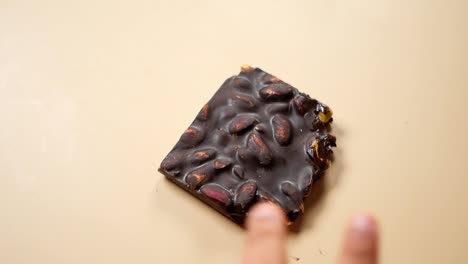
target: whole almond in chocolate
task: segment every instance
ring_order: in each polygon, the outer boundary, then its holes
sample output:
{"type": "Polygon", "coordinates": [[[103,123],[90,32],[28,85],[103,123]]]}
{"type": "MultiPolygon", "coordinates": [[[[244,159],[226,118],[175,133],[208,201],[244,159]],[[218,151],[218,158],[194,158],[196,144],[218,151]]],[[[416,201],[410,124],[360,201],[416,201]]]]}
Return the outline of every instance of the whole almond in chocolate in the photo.
{"type": "Polygon", "coordinates": [[[209,115],[209,104],[205,104],[200,111],[197,117],[198,120],[202,121],[206,121],[208,119],[209,115]]]}
{"type": "Polygon", "coordinates": [[[219,185],[210,183],[210,184],[203,185],[200,190],[201,194],[208,198],[210,200],[217,204],[222,206],[223,207],[228,207],[232,201],[232,196],[227,190],[220,186],[219,185]]]}
{"type": "Polygon", "coordinates": [[[231,123],[230,122],[229,131],[231,133],[237,133],[241,132],[254,125],[256,121],[254,117],[250,116],[244,116],[239,116],[235,117],[231,123]]]}
{"type": "Polygon", "coordinates": [[[286,116],[281,115],[277,115],[273,117],[272,121],[272,125],[275,139],[281,145],[288,145],[291,138],[291,125],[289,121],[286,117],[286,116]]]}
{"type": "Polygon", "coordinates": [[[257,184],[253,181],[247,181],[241,185],[237,191],[237,192],[234,199],[235,203],[236,210],[240,212],[245,212],[246,210],[251,204],[253,202],[256,195],[257,188],[257,184]]]}
{"type": "Polygon", "coordinates": [[[216,150],[208,148],[206,149],[204,149],[198,150],[192,153],[188,158],[191,162],[194,165],[198,165],[203,163],[215,157],[216,153],[216,150]]]}
{"type": "Polygon", "coordinates": [[[202,166],[188,173],[186,177],[185,181],[187,185],[190,189],[196,189],[200,187],[206,180],[213,175],[214,175],[214,166],[210,163],[202,166]]]}
{"type": "Polygon", "coordinates": [[[293,87],[287,84],[283,83],[275,83],[277,84],[272,84],[260,90],[260,96],[263,100],[270,101],[280,101],[289,99],[293,94],[293,87]]]}

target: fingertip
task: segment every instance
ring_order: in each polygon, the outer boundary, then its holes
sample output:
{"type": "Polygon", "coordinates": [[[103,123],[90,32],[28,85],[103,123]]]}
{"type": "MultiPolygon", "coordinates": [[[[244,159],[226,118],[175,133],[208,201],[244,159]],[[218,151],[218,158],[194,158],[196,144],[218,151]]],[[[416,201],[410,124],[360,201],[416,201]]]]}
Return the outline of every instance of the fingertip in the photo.
{"type": "Polygon", "coordinates": [[[377,223],[376,219],[372,215],[365,213],[356,213],[351,217],[350,224],[350,229],[354,234],[361,235],[375,235],[377,231],[377,223]]]}
{"type": "Polygon", "coordinates": [[[255,205],[250,211],[247,217],[246,225],[248,232],[248,236],[253,240],[258,240],[262,239],[267,240],[271,238],[274,239],[281,239],[285,236],[286,230],[286,218],[284,213],[280,207],[272,203],[260,203],[262,204],[255,205]]]}
{"type": "Polygon", "coordinates": [[[256,205],[250,210],[246,220],[247,236],[247,241],[243,259],[243,263],[250,264],[267,264],[282,264],[287,262],[286,255],[286,237],[287,233],[286,224],[286,218],[284,213],[280,207],[272,203],[263,203],[256,205]]]}
{"type": "Polygon", "coordinates": [[[366,213],[357,213],[352,216],[349,222],[345,235],[341,263],[345,264],[376,263],[377,259],[378,239],[378,225],[377,220],[373,216],[366,213]]]}
{"type": "Polygon", "coordinates": [[[285,215],[280,207],[272,203],[261,203],[254,206],[249,212],[247,216],[247,228],[251,227],[251,226],[259,223],[260,222],[272,222],[278,224],[284,224],[286,221],[285,215]]]}

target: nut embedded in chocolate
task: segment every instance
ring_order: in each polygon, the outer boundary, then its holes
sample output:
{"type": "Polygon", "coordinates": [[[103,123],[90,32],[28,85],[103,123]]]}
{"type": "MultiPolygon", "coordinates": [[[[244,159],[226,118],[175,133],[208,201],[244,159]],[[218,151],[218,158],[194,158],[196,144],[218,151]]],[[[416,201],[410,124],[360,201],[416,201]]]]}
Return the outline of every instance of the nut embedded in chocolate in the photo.
{"type": "Polygon", "coordinates": [[[171,171],[179,167],[183,164],[183,159],[184,153],[179,151],[174,151],[165,157],[161,164],[161,168],[165,171],[171,171]]]}
{"type": "Polygon", "coordinates": [[[311,188],[313,183],[313,171],[311,167],[306,167],[299,173],[298,184],[299,188],[302,192],[303,197],[307,197],[310,193],[311,188]]]}
{"type": "Polygon", "coordinates": [[[272,122],[273,129],[274,133],[274,136],[277,142],[281,145],[288,145],[291,138],[291,125],[289,121],[285,116],[281,115],[277,115],[273,117],[272,122]]]}
{"type": "Polygon", "coordinates": [[[194,127],[190,127],[185,131],[181,137],[180,142],[185,143],[183,144],[189,147],[194,147],[200,143],[204,138],[203,132],[194,127]]]}
{"type": "Polygon", "coordinates": [[[218,170],[220,170],[225,168],[232,164],[230,160],[231,159],[221,158],[214,161],[214,168],[218,170]]]}
{"type": "Polygon", "coordinates": [[[233,106],[248,110],[254,109],[256,105],[253,98],[249,96],[237,94],[231,99],[233,106]]]}
{"type": "MultiPolygon", "coordinates": [[[[216,153],[216,150],[208,148],[206,149],[204,149],[193,152],[195,153],[190,154],[189,159],[193,165],[199,165],[215,157],[216,153]]],[[[182,158],[181,156],[180,159],[182,158]]]]}
{"type": "Polygon", "coordinates": [[[301,196],[297,187],[292,183],[288,181],[284,181],[280,186],[282,192],[288,196],[296,202],[299,203],[301,202],[301,196]]]}
{"type": "Polygon", "coordinates": [[[333,120],[331,108],[303,93],[280,79],[257,68],[245,65],[239,74],[227,80],[208,103],[203,106],[190,126],[182,135],[179,141],[167,156],[161,163],[160,170],[166,177],[212,207],[238,223],[243,222],[249,208],[257,202],[266,201],[278,204],[284,211],[292,223],[304,210],[304,199],[310,194],[312,185],[324,172],[329,166],[336,139],[329,134],[330,124],[333,120]]]}
{"type": "Polygon", "coordinates": [[[233,78],[233,81],[236,86],[241,89],[249,89],[251,87],[251,83],[248,79],[241,77],[236,76],[236,77],[233,78]]]}
{"type": "Polygon", "coordinates": [[[247,140],[247,147],[250,152],[256,157],[260,165],[267,165],[271,163],[272,159],[272,155],[270,150],[259,134],[253,133],[251,133],[247,140]]]}
{"type": "Polygon", "coordinates": [[[200,111],[197,117],[197,119],[201,120],[202,121],[206,121],[209,117],[209,105],[207,104],[205,104],[200,111]]]}
{"type": "Polygon", "coordinates": [[[229,127],[229,132],[232,133],[238,133],[254,125],[256,121],[255,118],[254,118],[250,116],[238,116],[234,118],[229,127]]]}
{"type": "Polygon", "coordinates": [[[214,167],[210,164],[205,164],[205,165],[188,173],[185,180],[186,183],[190,189],[196,189],[200,187],[206,180],[214,174],[214,167]]]}
{"type": "Polygon", "coordinates": [[[279,101],[286,100],[292,96],[293,94],[293,88],[290,86],[284,83],[278,83],[276,84],[272,84],[260,90],[260,96],[263,100],[270,101],[279,101]]]}
{"type": "Polygon", "coordinates": [[[317,101],[310,98],[309,96],[299,94],[301,95],[297,95],[293,100],[295,107],[300,115],[304,115],[305,113],[311,109],[315,108],[314,107],[317,103],[317,101]]]}
{"type": "Polygon", "coordinates": [[[205,196],[215,203],[222,206],[223,207],[228,207],[232,201],[231,195],[227,190],[220,186],[216,184],[209,183],[201,187],[200,190],[201,194],[205,196]]]}
{"type": "Polygon", "coordinates": [[[237,165],[235,165],[232,170],[232,172],[233,174],[241,179],[244,179],[244,171],[241,166],[237,165]]]}
{"type": "Polygon", "coordinates": [[[247,181],[240,186],[234,198],[236,211],[241,212],[246,212],[246,210],[251,204],[254,200],[256,194],[257,188],[257,184],[253,181],[247,181]]]}

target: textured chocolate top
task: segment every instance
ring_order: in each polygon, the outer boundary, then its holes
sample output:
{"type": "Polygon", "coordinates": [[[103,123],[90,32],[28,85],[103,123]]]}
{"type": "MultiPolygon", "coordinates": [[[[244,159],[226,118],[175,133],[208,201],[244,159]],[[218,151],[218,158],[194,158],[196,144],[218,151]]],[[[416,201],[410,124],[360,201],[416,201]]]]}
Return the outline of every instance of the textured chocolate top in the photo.
{"type": "Polygon", "coordinates": [[[292,223],[303,211],[303,200],[309,193],[312,183],[320,177],[329,164],[332,152],[331,147],[335,147],[335,138],[328,133],[332,112],[327,106],[300,92],[295,88],[258,68],[243,66],[240,74],[227,79],[213,97],[201,110],[196,118],[161,164],[160,170],[166,177],[236,222],[242,223],[249,207],[257,201],[266,200],[280,204],[292,223]]]}

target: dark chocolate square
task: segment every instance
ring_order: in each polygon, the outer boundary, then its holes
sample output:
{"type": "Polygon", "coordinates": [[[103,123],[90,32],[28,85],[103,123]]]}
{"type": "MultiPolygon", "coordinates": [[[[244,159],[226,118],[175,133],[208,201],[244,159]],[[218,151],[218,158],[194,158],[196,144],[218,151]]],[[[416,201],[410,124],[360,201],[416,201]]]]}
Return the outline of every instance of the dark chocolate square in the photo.
{"type": "Polygon", "coordinates": [[[259,201],[269,201],[279,204],[283,209],[292,223],[304,211],[303,200],[309,194],[313,183],[320,178],[329,165],[333,153],[331,148],[335,146],[335,137],[329,134],[332,113],[329,107],[312,98],[274,76],[259,69],[248,66],[243,66],[239,75],[227,79],[208,103],[204,106],[188,129],[184,132],[175,146],[162,162],[159,170],[170,180],[231,219],[238,223],[242,223],[250,206],[259,201]]]}

